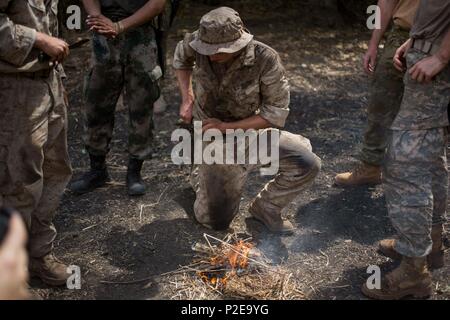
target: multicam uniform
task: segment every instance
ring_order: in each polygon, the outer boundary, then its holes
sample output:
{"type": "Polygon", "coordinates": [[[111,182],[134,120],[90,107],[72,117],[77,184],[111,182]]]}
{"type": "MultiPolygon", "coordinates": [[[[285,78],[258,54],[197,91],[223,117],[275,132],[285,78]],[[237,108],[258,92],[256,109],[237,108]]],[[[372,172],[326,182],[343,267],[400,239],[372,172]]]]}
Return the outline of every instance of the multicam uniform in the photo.
{"type": "Polygon", "coordinates": [[[392,64],[393,58],[397,49],[409,38],[409,32],[420,0],[400,0],[394,12],[393,19],[393,25],[390,31],[387,33],[383,51],[380,53],[370,88],[370,95],[368,107],[368,124],[365,131],[363,143],[361,151],[359,155],[360,160],[369,165],[380,166],[383,162],[388,141],[389,128],[398,112],[402,99],[404,87],[403,82],[403,74],[395,69],[392,64]]]}
{"type": "MultiPolygon", "coordinates": [[[[193,50],[189,44],[196,34],[187,34],[184,40],[179,43],[176,49],[173,65],[175,69],[194,70],[195,94],[195,103],[193,112],[194,120],[203,120],[209,118],[216,118],[226,122],[238,121],[258,114],[268,121],[275,127],[283,127],[289,112],[289,88],[284,69],[276,52],[262,43],[252,40],[228,68],[216,63],[211,63],[208,56],[202,55],[193,50]]],[[[250,212],[257,212],[270,222],[280,222],[282,209],[292,201],[304,187],[306,183],[314,179],[320,168],[320,159],[311,152],[311,146],[307,138],[284,131],[280,131],[280,149],[279,172],[274,179],[265,186],[251,206],[250,212]]],[[[191,180],[197,195],[194,209],[197,220],[204,225],[217,229],[226,229],[238,212],[244,184],[248,173],[256,167],[252,165],[223,165],[217,164],[209,165],[203,164],[195,167],[192,173],[191,180]]]]}
{"type": "MultiPolygon", "coordinates": [[[[448,173],[446,163],[447,129],[448,123],[447,110],[450,100],[450,67],[448,66],[429,84],[421,84],[411,79],[410,74],[406,73],[404,78],[405,88],[403,100],[399,112],[392,125],[393,134],[387,156],[384,177],[384,185],[389,213],[392,222],[399,234],[399,239],[395,243],[395,250],[404,256],[411,257],[424,257],[431,251],[432,243],[430,235],[431,225],[445,224],[448,188],[448,173]]],[[[418,15],[411,33],[412,37],[415,41],[413,47],[408,52],[406,57],[408,70],[421,60],[429,56],[436,51],[445,35],[450,29],[450,2],[438,0],[422,0],[420,6],[418,15]]]]}
{"type": "Polygon", "coordinates": [[[33,48],[37,31],[57,37],[57,9],[58,1],[28,0],[0,0],[0,186],[0,204],[16,208],[24,217],[30,231],[30,257],[39,258],[51,252],[56,233],[52,221],[61,195],[72,173],[67,150],[66,129],[67,131],[66,102],[60,73],[48,62],[38,62],[39,50],[33,48]]]}
{"type": "MultiPolygon", "coordinates": [[[[93,38],[93,46],[92,67],[87,77],[85,85],[85,109],[86,127],[85,144],[89,153],[98,156],[103,156],[108,153],[114,125],[114,112],[120,94],[124,91],[124,102],[128,106],[130,119],[128,150],[131,158],[142,160],[152,157],[152,132],[153,126],[152,113],[153,103],[159,98],[160,90],[157,81],[162,75],[162,71],[158,63],[158,54],[154,28],[148,23],[121,34],[114,39],[108,39],[101,35],[94,33],[93,38]]],[[[101,0],[101,13],[115,22],[131,15],[148,2],[148,0],[133,1],[101,0]]]]}

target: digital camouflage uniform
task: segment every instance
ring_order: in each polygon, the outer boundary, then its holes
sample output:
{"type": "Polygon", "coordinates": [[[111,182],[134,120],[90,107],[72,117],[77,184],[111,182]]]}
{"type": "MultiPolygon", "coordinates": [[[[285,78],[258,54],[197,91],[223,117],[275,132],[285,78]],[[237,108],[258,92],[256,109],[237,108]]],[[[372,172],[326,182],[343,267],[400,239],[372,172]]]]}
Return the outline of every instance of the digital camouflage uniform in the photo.
{"type": "Polygon", "coordinates": [[[39,51],[33,48],[37,31],[50,35],[57,36],[57,0],[49,1],[45,4],[43,0],[0,0],[0,205],[10,206],[18,210],[23,216],[30,232],[29,239],[29,253],[32,258],[40,258],[50,253],[56,234],[52,221],[62,193],[71,176],[71,168],[68,155],[66,135],[67,131],[66,102],[60,73],[54,69],[49,62],[38,62],[39,51]]]}
{"type": "MultiPolygon", "coordinates": [[[[407,71],[404,78],[405,88],[403,100],[398,114],[391,127],[393,131],[387,156],[384,174],[384,185],[390,218],[399,235],[399,239],[395,243],[395,250],[402,255],[408,257],[423,257],[429,254],[432,248],[431,231],[432,225],[439,225],[446,222],[446,213],[448,190],[448,177],[446,151],[447,146],[448,108],[450,101],[450,68],[448,65],[430,84],[421,84],[413,80],[407,71]]],[[[439,39],[422,39],[433,43],[432,51],[428,52],[415,45],[408,52],[406,57],[408,70],[418,62],[431,55],[433,50],[439,47],[439,39]]],[[[435,14],[441,18],[441,22],[436,24],[445,31],[440,35],[440,40],[450,28],[450,4],[443,10],[435,10],[435,14]]],[[[422,17],[420,23],[431,27],[430,20],[434,23],[434,19],[426,19],[422,17]]],[[[444,2],[434,1],[434,5],[445,6],[444,2]]],[[[422,1],[423,9],[427,8],[427,1],[422,1]]]]}
{"type": "MultiPolygon", "coordinates": [[[[173,64],[175,69],[194,70],[195,100],[193,115],[197,121],[209,118],[216,118],[226,122],[231,122],[243,119],[259,114],[276,128],[283,127],[289,112],[289,88],[284,69],[276,52],[265,44],[252,40],[227,70],[215,63],[210,63],[209,57],[195,52],[189,44],[195,38],[195,34],[188,34],[177,46],[173,64]]],[[[279,152],[279,173],[264,187],[250,207],[250,213],[266,216],[266,221],[278,223],[281,219],[281,211],[305,188],[305,184],[313,180],[320,170],[320,159],[312,152],[309,140],[301,136],[276,129],[270,129],[280,133],[279,152]]],[[[226,229],[238,212],[245,180],[250,171],[259,165],[239,165],[201,164],[194,167],[191,176],[192,185],[197,194],[194,208],[196,219],[204,225],[216,229],[226,229]]]]}
{"type": "MultiPolygon", "coordinates": [[[[399,233],[400,237],[396,244],[396,250],[403,255],[413,257],[419,257],[426,256],[431,249],[430,226],[445,223],[448,191],[448,177],[446,152],[447,142],[447,128],[448,124],[447,107],[450,101],[450,68],[446,67],[430,85],[419,84],[410,79],[409,73],[405,75],[405,92],[400,111],[392,126],[393,134],[387,155],[386,166],[384,173],[384,185],[389,213],[392,223],[399,233]]],[[[408,53],[407,57],[408,69],[416,63],[428,55],[416,49],[411,49],[408,53]]]]}
{"type": "MultiPolygon", "coordinates": [[[[155,31],[151,23],[148,23],[121,34],[114,39],[108,39],[101,35],[94,33],[93,38],[93,45],[92,66],[86,79],[85,88],[85,109],[86,127],[85,144],[89,153],[96,156],[103,156],[108,153],[114,125],[114,112],[120,94],[124,91],[124,103],[129,107],[129,132],[128,151],[131,158],[142,160],[150,158],[152,154],[152,132],[153,126],[152,113],[153,103],[159,98],[160,92],[158,80],[162,75],[162,71],[158,63],[158,52],[155,37],[155,31]]],[[[135,2],[101,0],[102,13],[113,21],[117,21],[132,14],[148,1],[144,0],[135,2]]]]}

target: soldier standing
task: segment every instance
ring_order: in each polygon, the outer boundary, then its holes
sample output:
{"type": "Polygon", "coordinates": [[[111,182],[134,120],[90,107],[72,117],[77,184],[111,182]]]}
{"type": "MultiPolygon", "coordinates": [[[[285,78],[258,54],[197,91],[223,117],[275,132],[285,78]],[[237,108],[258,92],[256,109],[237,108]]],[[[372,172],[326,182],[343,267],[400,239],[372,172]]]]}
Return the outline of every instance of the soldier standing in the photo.
{"type": "Polygon", "coordinates": [[[370,289],[364,284],[363,291],[367,296],[378,299],[399,299],[406,296],[425,297],[432,293],[432,281],[429,269],[441,268],[444,264],[444,257],[442,236],[446,217],[448,190],[448,176],[446,152],[447,143],[448,107],[450,100],[450,2],[439,0],[421,0],[417,15],[411,33],[411,38],[397,51],[394,59],[396,67],[400,70],[404,69],[402,58],[406,52],[405,90],[400,110],[391,127],[393,131],[389,145],[383,177],[383,184],[385,191],[389,215],[393,225],[398,232],[398,239],[387,239],[380,242],[379,248],[382,253],[394,259],[401,259],[401,265],[381,279],[381,289],[370,289]]]}
{"type": "Polygon", "coordinates": [[[84,174],[79,180],[71,183],[70,190],[79,194],[87,193],[106,184],[109,178],[105,162],[113,132],[115,107],[120,95],[124,90],[124,101],[129,109],[129,131],[128,148],[129,158],[126,182],[129,195],[144,195],[146,188],[141,176],[141,170],[144,161],[152,156],[152,131],[153,127],[152,106],[160,95],[158,81],[163,74],[158,62],[158,53],[154,26],[151,21],[164,10],[165,0],[145,0],[133,1],[111,0],[87,0],[83,2],[89,16],[87,22],[93,31],[93,48],[92,67],[87,75],[85,93],[85,124],[86,128],[85,145],[90,157],[90,171],[84,174]]]}
{"type": "Polygon", "coordinates": [[[373,76],[371,84],[368,108],[368,124],[365,131],[362,148],[359,154],[360,163],[350,172],[338,174],[335,178],[336,184],[342,186],[354,186],[366,184],[381,184],[381,169],[387,145],[389,133],[389,128],[398,112],[401,103],[404,88],[403,81],[403,73],[395,69],[392,65],[392,60],[397,49],[409,38],[409,34],[419,2],[419,0],[379,0],[378,4],[381,10],[381,29],[374,30],[370,41],[368,50],[364,57],[364,69],[366,73],[373,76]],[[392,23],[392,27],[387,33],[383,51],[378,55],[378,47],[384,35],[392,23]]]}
{"type": "Polygon", "coordinates": [[[16,208],[23,216],[29,231],[29,269],[31,276],[36,276],[48,285],[64,285],[68,276],[67,267],[56,259],[52,252],[56,231],[52,221],[62,193],[72,173],[67,150],[67,118],[66,113],[67,103],[61,78],[62,69],[59,64],[69,55],[69,48],[67,43],[57,38],[58,33],[57,12],[58,0],[40,1],[5,0],[0,2],[0,176],[0,205],[16,208]],[[49,59],[39,59],[43,51],[49,59]]]}
{"type": "MultiPolygon", "coordinates": [[[[294,227],[291,222],[282,219],[281,212],[305,187],[306,183],[313,181],[320,169],[320,159],[313,153],[308,139],[298,135],[276,129],[284,126],[289,112],[290,93],[285,71],[275,50],[260,42],[253,40],[253,36],[244,30],[243,24],[237,12],[230,8],[223,7],[212,11],[201,18],[199,31],[187,35],[177,46],[173,62],[182,96],[180,115],[184,122],[189,123],[193,120],[202,121],[204,131],[216,128],[225,135],[228,129],[237,130],[273,130],[279,132],[279,171],[274,180],[268,183],[253,202],[249,210],[253,217],[262,222],[270,231],[278,233],[288,233],[293,231],[294,227]],[[195,94],[192,85],[192,77],[194,71],[195,94]]],[[[255,165],[197,164],[191,174],[191,182],[196,194],[194,209],[197,221],[207,227],[218,230],[226,230],[238,212],[244,184],[247,176],[255,165]]]]}

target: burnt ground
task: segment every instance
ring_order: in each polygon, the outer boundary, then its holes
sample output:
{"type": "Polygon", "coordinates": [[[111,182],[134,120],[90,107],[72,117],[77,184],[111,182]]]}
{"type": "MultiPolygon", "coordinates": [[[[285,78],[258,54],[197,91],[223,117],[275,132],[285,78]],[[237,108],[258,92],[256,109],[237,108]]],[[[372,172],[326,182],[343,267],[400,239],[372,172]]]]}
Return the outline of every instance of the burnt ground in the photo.
{"type": "MultiPolygon", "coordinates": [[[[368,80],[360,68],[361,57],[364,52],[369,33],[362,25],[354,26],[330,22],[331,13],[317,19],[309,10],[297,8],[298,12],[243,8],[239,8],[249,28],[258,39],[274,47],[280,54],[289,75],[292,92],[291,112],[286,129],[310,138],[316,153],[323,159],[323,169],[313,186],[304,191],[297,201],[288,208],[286,215],[298,228],[292,237],[279,237],[267,234],[262,226],[248,218],[247,206],[267,180],[255,173],[249,178],[239,217],[231,224],[236,232],[245,232],[254,236],[262,249],[277,263],[281,263],[292,272],[309,299],[363,299],[359,288],[367,277],[366,268],[374,264],[389,268],[389,260],[378,255],[373,244],[377,241],[394,234],[387,215],[383,193],[381,186],[346,189],[333,186],[334,175],[352,167],[366,121],[365,108],[367,101],[368,80]]],[[[175,126],[179,97],[172,71],[164,84],[164,93],[170,108],[161,116],[155,117],[156,148],[154,159],[145,163],[144,176],[149,188],[148,194],[141,198],[129,198],[125,191],[127,111],[121,107],[117,113],[116,130],[108,160],[113,181],[106,187],[84,196],[65,195],[56,219],[59,232],[56,242],[56,252],[63,261],[80,266],[82,271],[82,290],[51,289],[37,281],[32,281],[36,293],[48,299],[167,299],[171,297],[164,291],[160,275],[190,263],[195,255],[190,246],[202,239],[203,233],[210,231],[195,223],[190,217],[191,194],[188,190],[189,167],[174,166],[170,160],[170,135],[175,126]],[[148,279],[138,283],[125,284],[116,282],[136,281],[148,279]],[[150,205],[141,212],[141,205],[150,205]]],[[[70,152],[76,179],[88,166],[88,158],[81,141],[82,127],[81,113],[83,77],[89,65],[89,47],[74,52],[66,65],[68,76],[67,85],[70,101],[70,127],[69,136],[70,152]]],[[[169,43],[169,57],[176,43],[186,31],[195,29],[201,15],[212,8],[198,3],[185,8],[173,29],[169,43]]],[[[437,293],[431,299],[450,299],[449,273],[450,258],[446,252],[447,267],[433,273],[437,293]]],[[[223,237],[225,233],[211,232],[215,235],[223,237]]]]}

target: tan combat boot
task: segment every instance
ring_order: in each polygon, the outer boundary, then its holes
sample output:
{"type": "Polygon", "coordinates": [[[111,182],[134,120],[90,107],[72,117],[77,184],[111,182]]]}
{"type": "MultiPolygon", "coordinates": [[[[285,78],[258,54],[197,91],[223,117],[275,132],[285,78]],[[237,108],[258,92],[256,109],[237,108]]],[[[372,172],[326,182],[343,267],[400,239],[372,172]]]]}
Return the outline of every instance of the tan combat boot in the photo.
{"type": "MultiPolygon", "coordinates": [[[[427,257],[428,267],[432,270],[442,268],[444,265],[444,257],[443,234],[443,225],[436,225],[432,227],[432,231],[431,236],[433,244],[431,253],[427,257]]],[[[395,251],[394,247],[396,239],[384,239],[379,242],[378,247],[378,252],[389,258],[396,260],[401,260],[402,255],[395,251]]]]}
{"type": "Polygon", "coordinates": [[[403,256],[394,249],[395,245],[396,239],[384,239],[378,242],[378,252],[383,255],[394,260],[400,260],[403,256]]]}
{"type": "Polygon", "coordinates": [[[403,257],[400,265],[381,279],[381,289],[369,289],[366,284],[363,285],[362,290],[363,294],[370,298],[381,300],[396,300],[404,298],[408,296],[412,296],[416,298],[424,298],[429,297],[432,293],[432,280],[430,272],[428,271],[426,258],[417,258],[403,257]]]}
{"type": "Polygon", "coordinates": [[[61,286],[66,284],[67,280],[70,275],[67,271],[67,266],[61,262],[51,253],[47,255],[40,258],[30,258],[29,268],[30,276],[39,278],[46,284],[52,286],[61,286]]]}
{"type": "Polygon", "coordinates": [[[347,172],[336,175],[335,179],[335,183],[340,186],[355,186],[371,184],[381,184],[381,166],[373,166],[365,163],[361,163],[355,167],[352,172],[347,172]]]}
{"type": "Polygon", "coordinates": [[[267,211],[262,210],[255,200],[249,209],[250,214],[257,220],[263,223],[270,232],[275,233],[288,234],[292,233],[295,229],[294,225],[290,221],[282,219],[281,215],[272,215],[267,213],[267,211]]]}

